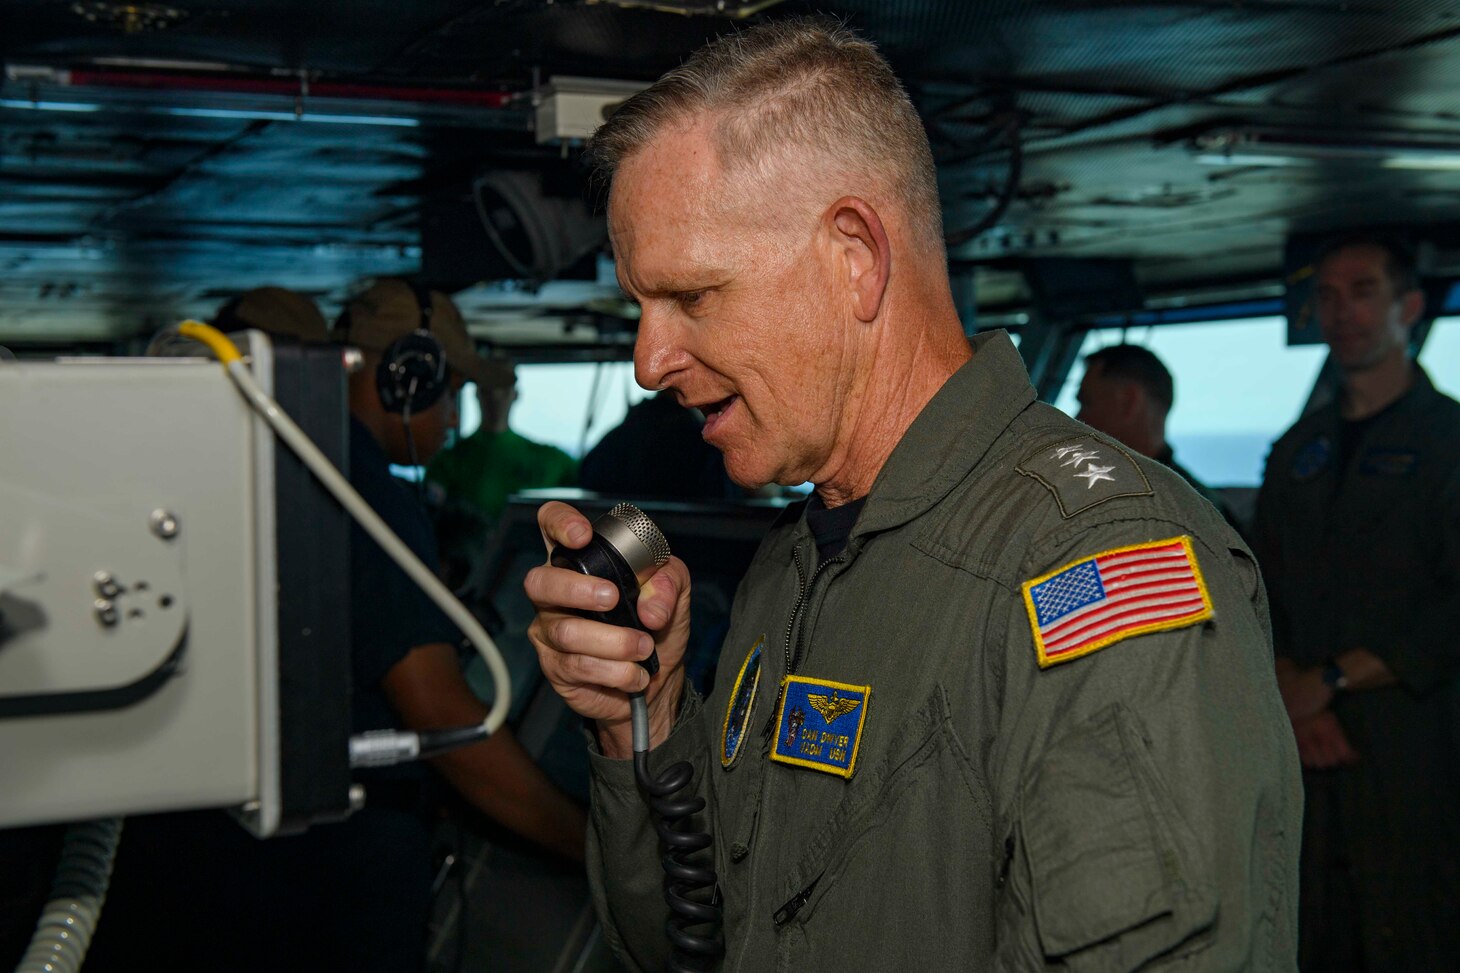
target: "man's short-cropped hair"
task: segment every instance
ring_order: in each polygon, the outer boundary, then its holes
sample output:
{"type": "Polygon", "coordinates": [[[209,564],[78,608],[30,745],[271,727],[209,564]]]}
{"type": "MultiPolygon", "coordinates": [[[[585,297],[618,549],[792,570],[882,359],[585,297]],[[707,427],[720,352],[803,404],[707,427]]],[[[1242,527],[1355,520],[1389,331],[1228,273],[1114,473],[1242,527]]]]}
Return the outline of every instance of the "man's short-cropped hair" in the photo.
{"type": "Polygon", "coordinates": [[[1120,344],[1102,348],[1085,357],[1085,363],[1087,370],[1100,365],[1100,377],[1124,380],[1134,382],[1168,413],[1174,402],[1174,384],[1170,372],[1155,354],[1140,345],[1120,344]]]}
{"type": "MultiPolygon", "coordinates": [[[[875,179],[900,199],[923,242],[942,248],[942,220],[931,148],[917,111],[890,67],[873,44],[829,18],[794,18],[772,21],[724,36],[691,55],[684,63],[620,106],[592,137],[587,156],[601,178],[610,181],[619,164],[645,146],[668,124],[685,122],[707,112],[717,116],[713,136],[720,164],[730,173],[750,172],[786,179],[786,171],[774,164],[798,151],[826,161],[816,168],[875,179]]],[[[791,171],[809,171],[804,164],[791,171]]]]}
{"type": "Polygon", "coordinates": [[[1328,240],[1321,244],[1312,265],[1316,272],[1327,259],[1341,251],[1360,248],[1376,249],[1383,253],[1386,272],[1397,298],[1420,287],[1417,259],[1413,249],[1401,239],[1386,233],[1371,231],[1354,231],[1328,240]]]}

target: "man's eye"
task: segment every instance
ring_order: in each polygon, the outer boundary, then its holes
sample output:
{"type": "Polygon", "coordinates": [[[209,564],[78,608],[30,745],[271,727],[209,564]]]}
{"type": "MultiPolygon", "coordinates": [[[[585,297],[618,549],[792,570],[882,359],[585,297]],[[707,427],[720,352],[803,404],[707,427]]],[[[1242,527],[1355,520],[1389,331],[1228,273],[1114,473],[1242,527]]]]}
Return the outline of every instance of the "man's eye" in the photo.
{"type": "Polygon", "coordinates": [[[702,291],[695,291],[691,292],[685,292],[678,295],[678,300],[681,306],[687,309],[692,309],[702,304],[706,292],[702,291]]]}

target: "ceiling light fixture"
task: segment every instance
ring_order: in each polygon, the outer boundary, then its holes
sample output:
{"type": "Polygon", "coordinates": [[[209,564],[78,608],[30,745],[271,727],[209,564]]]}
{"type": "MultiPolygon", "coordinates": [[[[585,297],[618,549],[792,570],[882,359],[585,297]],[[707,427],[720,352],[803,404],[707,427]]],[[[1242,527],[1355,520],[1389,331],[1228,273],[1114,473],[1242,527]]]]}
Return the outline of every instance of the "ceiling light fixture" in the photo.
{"type": "Polygon", "coordinates": [[[405,116],[285,111],[281,110],[144,105],[123,105],[105,106],[98,103],[19,99],[0,99],[0,109],[87,113],[109,110],[124,114],[135,114],[234,120],[250,120],[395,127],[419,127],[419,119],[405,116]]]}
{"type": "Polygon", "coordinates": [[[1195,136],[1187,143],[1198,164],[1233,167],[1284,167],[1322,165],[1368,165],[1390,169],[1448,171],[1460,170],[1460,134],[1392,133],[1385,132],[1302,130],[1290,131],[1252,127],[1222,127],[1195,136]]]}
{"type": "Polygon", "coordinates": [[[588,4],[601,3],[622,8],[636,8],[689,16],[721,16],[733,19],[744,19],[784,2],[784,0],[587,0],[588,4]]]}
{"type": "Polygon", "coordinates": [[[11,99],[0,99],[0,109],[13,109],[86,113],[102,111],[102,106],[94,103],[68,102],[45,100],[11,99]]]}

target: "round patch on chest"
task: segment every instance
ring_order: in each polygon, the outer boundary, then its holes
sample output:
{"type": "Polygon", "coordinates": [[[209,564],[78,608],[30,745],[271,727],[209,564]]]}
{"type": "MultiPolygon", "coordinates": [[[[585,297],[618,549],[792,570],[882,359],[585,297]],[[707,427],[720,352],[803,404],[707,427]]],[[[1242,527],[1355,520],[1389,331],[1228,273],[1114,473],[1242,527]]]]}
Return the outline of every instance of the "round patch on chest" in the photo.
{"type": "Polygon", "coordinates": [[[1296,480],[1304,480],[1309,479],[1321,472],[1328,464],[1331,454],[1331,445],[1327,436],[1319,436],[1299,449],[1292,460],[1290,471],[1292,478],[1296,480]]]}
{"type": "Polygon", "coordinates": [[[761,674],[761,661],[764,636],[760,637],[754,644],[741,666],[730,694],[722,734],[722,746],[721,761],[723,767],[728,769],[736,760],[742,748],[758,688],[761,674]]]}

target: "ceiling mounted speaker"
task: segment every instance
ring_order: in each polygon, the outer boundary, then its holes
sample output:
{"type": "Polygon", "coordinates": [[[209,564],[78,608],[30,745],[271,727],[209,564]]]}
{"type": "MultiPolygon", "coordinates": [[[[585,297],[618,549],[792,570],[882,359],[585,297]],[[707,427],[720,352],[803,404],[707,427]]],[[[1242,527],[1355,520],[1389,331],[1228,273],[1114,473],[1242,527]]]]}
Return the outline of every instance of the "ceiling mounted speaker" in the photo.
{"type": "Polygon", "coordinates": [[[606,220],[593,214],[580,196],[552,196],[544,193],[539,175],[525,171],[503,170],[486,173],[475,180],[471,191],[481,224],[489,242],[516,277],[534,284],[550,280],[607,241],[606,220]]]}

